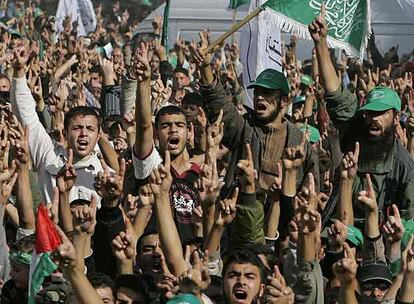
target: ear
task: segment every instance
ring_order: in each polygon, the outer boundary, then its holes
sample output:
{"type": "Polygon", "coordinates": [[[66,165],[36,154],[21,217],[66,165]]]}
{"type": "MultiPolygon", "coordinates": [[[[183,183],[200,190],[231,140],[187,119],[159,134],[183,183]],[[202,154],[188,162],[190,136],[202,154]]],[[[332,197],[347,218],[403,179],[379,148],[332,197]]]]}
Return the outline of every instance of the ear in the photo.
{"type": "Polygon", "coordinates": [[[286,108],[289,104],[290,100],[288,96],[284,96],[280,98],[280,108],[282,109],[286,108]]]}
{"type": "Polygon", "coordinates": [[[261,283],[260,286],[259,294],[259,298],[262,298],[264,294],[265,288],[266,285],[263,283],[261,283]]]}
{"type": "Polygon", "coordinates": [[[399,124],[400,120],[400,113],[396,111],[394,111],[394,125],[397,126],[399,124]]]}
{"type": "Polygon", "coordinates": [[[66,129],[63,129],[62,131],[62,135],[63,135],[66,140],[67,138],[67,133],[66,129]]]}

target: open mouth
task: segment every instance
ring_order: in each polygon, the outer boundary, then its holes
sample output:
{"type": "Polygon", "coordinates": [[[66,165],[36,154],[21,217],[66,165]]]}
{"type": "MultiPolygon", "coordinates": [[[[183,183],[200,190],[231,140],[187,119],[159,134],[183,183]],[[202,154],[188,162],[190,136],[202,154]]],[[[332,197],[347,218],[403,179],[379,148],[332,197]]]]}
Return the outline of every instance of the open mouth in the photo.
{"type": "Polygon", "coordinates": [[[267,109],[266,105],[262,103],[258,103],[256,106],[256,110],[259,111],[265,111],[267,109]]]}
{"type": "Polygon", "coordinates": [[[176,136],[171,136],[168,140],[168,149],[170,150],[178,148],[178,145],[180,141],[178,137],[176,136]]]}
{"type": "Polygon", "coordinates": [[[160,257],[155,257],[153,258],[152,269],[153,271],[158,272],[162,270],[162,266],[161,259],[160,257]]]}
{"type": "Polygon", "coordinates": [[[377,135],[381,133],[381,129],[378,125],[374,124],[370,124],[369,127],[369,133],[373,135],[377,135]]]}
{"type": "Polygon", "coordinates": [[[82,150],[87,148],[88,146],[88,141],[86,140],[81,140],[83,139],[79,140],[78,139],[77,143],[80,149],[82,150]]]}
{"type": "Polygon", "coordinates": [[[246,300],[248,295],[246,291],[239,289],[238,289],[234,291],[234,297],[238,300],[246,300]]]}

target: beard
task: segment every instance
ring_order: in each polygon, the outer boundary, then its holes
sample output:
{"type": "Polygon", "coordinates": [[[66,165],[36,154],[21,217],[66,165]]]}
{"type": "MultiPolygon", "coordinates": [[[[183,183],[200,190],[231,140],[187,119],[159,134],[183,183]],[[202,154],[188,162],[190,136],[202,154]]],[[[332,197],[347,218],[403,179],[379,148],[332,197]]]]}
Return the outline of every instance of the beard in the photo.
{"type": "Polygon", "coordinates": [[[275,120],[279,113],[279,107],[277,107],[266,117],[261,117],[255,116],[255,120],[258,125],[263,126],[267,125],[267,124],[272,122],[275,120]]]}
{"type": "Polygon", "coordinates": [[[395,126],[394,125],[384,130],[384,133],[380,136],[371,136],[368,131],[368,126],[364,132],[366,133],[364,137],[365,138],[361,143],[361,152],[360,157],[361,161],[366,162],[373,162],[371,163],[383,162],[388,154],[393,149],[395,137],[395,126]]]}

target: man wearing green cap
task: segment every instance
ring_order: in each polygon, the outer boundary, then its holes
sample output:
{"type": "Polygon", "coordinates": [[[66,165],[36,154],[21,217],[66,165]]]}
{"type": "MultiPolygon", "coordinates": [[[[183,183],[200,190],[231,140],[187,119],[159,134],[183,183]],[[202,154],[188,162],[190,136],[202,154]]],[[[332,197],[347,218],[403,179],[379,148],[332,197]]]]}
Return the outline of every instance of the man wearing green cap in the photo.
{"type": "MultiPolygon", "coordinates": [[[[414,217],[414,162],[408,152],[402,145],[395,135],[395,129],[399,122],[399,113],[401,109],[401,101],[396,92],[386,87],[378,86],[371,90],[366,99],[365,105],[358,109],[358,102],[354,94],[342,87],[330,57],[330,53],[327,44],[326,39],[328,28],[323,18],[319,17],[310,26],[310,32],[314,42],[320,70],[320,74],[326,94],[325,98],[328,112],[331,119],[340,132],[341,147],[343,152],[354,151],[355,143],[360,142],[360,150],[357,175],[352,182],[353,202],[357,201],[358,192],[362,190],[366,173],[370,173],[380,213],[383,218],[384,211],[394,203],[398,206],[403,217],[414,217]]],[[[363,211],[358,204],[354,204],[355,218],[363,218],[363,211]]]]}
{"type": "MultiPolygon", "coordinates": [[[[258,172],[259,190],[268,191],[277,175],[277,164],[287,147],[296,147],[300,146],[303,134],[299,129],[284,118],[285,111],[289,103],[289,84],[284,74],[278,71],[270,69],[264,70],[248,88],[254,88],[254,109],[246,109],[248,113],[241,117],[234,105],[226,101],[226,96],[221,84],[214,75],[209,64],[209,56],[207,55],[200,64],[202,72],[202,82],[201,91],[205,99],[205,108],[210,121],[214,121],[223,108],[224,136],[222,142],[231,151],[226,179],[226,186],[230,186],[234,180],[237,161],[246,157],[245,144],[250,142],[254,160],[254,166],[258,172]]],[[[308,172],[312,171],[315,177],[315,181],[319,183],[319,175],[317,155],[313,152],[308,141],[303,149],[305,155],[303,165],[298,169],[297,180],[297,188],[302,183],[308,172]]]]}

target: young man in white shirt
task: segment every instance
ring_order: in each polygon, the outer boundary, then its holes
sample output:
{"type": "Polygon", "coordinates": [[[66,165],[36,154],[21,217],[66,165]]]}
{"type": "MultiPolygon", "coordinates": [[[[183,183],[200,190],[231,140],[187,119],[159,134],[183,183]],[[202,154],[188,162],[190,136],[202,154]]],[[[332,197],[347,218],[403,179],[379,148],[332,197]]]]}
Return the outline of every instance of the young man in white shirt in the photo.
{"type": "MultiPolygon", "coordinates": [[[[62,147],[55,144],[50,137],[44,128],[39,119],[36,112],[36,103],[27,84],[26,75],[26,69],[29,53],[24,47],[19,47],[14,52],[14,70],[11,93],[11,99],[14,112],[22,125],[29,127],[29,147],[34,167],[38,175],[39,183],[43,197],[46,203],[52,203],[53,188],[56,184],[56,176],[60,169],[64,166],[67,152],[62,147]]],[[[97,194],[94,187],[95,178],[99,172],[103,170],[95,149],[97,143],[100,135],[100,122],[98,113],[92,108],[84,107],[75,107],[65,114],[64,127],[64,135],[68,148],[72,149],[74,158],[74,166],[77,176],[75,184],[71,190],[69,196],[69,202],[79,199],[83,199],[90,200],[93,193],[98,199],[98,207],[101,199],[97,194]]]]}

